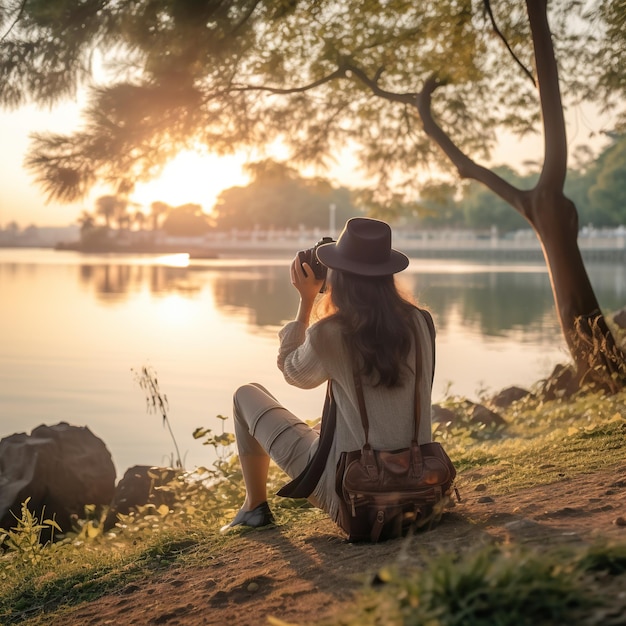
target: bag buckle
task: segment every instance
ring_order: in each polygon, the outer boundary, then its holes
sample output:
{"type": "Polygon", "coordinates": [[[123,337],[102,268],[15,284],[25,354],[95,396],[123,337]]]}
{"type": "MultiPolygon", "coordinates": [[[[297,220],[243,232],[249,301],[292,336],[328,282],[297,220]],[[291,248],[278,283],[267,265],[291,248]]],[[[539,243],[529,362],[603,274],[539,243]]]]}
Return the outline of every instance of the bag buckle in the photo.
{"type": "Polygon", "coordinates": [[[369,443],[367,443],[362,447],[361,464],[365,469],[369,478],[373,480],[377,480],[379,473],[375,455],[369,443]]]}

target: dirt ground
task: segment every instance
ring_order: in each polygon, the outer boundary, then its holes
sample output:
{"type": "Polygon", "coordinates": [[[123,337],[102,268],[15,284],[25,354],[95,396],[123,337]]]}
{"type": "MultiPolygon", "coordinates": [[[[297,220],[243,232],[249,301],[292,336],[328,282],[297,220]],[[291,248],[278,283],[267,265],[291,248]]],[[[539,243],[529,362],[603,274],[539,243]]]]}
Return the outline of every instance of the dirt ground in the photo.
{"type": "Polygon", "coordinates": [[[427,533],[375,545],[348,544],[330,521],[317,518],[305,524],[299,537],[279,526],[242,534],[225,553],[216,554],[201,567],[173,565],[156,572],[152,579],[139,583],[130,583],[120,591],[79,607],[50,624],[185,625],[225,625],[238,626],[268,624],[268,616],[300,625],[336,618],[349,608],[353,592],[362,588],[382,565],[406,558],[417,560],[438,549],[461,551],[484,543],[514,541],[539,547],[558,544],[586,544],[598,536],[626,542],[626,467],[626,463],[593,474],[564,478],[559,483],[532,488],[508,495],[490,495],[480,483],[490,469],[465,473],[459,485],[462,501],[447,513],[439,527],[427,533]]]}

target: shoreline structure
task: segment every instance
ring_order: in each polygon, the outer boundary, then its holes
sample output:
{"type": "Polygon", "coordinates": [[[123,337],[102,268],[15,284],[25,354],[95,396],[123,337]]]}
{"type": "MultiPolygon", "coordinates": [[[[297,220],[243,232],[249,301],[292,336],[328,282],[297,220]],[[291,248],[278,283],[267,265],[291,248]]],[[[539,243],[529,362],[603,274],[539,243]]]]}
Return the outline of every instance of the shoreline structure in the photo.
{"type": "MultiPolygon", "coordinates": [[[[268,230],[253,229],[245,231],[213,232],[197,237],[172,237],[161,231],[146,231],[112,230],[95,245],[78,240],[53,244],[34,241],[10,242],[0,240],[0,247],[19,247],[48,248],[86,253],[165,254],[186,253],[192,258],[204,259],[259,256],[264,257],[277,254],[289,256],[300,250],[310,248],[325,235],[329,235],[321,229],[307,230],[268,230]]],[[[431,258],[528,261],[544,261],[540,243],[532,230],[523,230],[501,237],[496,230],[479,232],[465,231],[410,231],[399,228],[394,231],[394,246],[414,258],[431,258]]],[[[582,255],[585,261],[626,262],[626,226],[621,226],[615,229],[598,230],[586,227],[581,230],[578,240],[582,255]]]]}
{"type": "MultiPolygon", "coordinates": [[[[266,256],[280,254],[292,255],[298,250],[310,248],[327,233],[320,229],[293,231],[264,231],[258,230],[211,233],[201,237],[170,237],[159,234],[149,240],[140,241],[134,236],[118,238],[110,242],[115,245],[109,250],[82,250],[80,244],[59,245],[56,249],[69,249],[87,252],[114,251],[125,252],[188,253],[191,258],[218,258],[238,256],[266,256]]],[[[532,230],[524,230],[502,238],[495,230],[486,234],[467,231],[404,231],[398,228],[394,233],[394,246],[413,258],[450,258],[488,260],[517,260],[544,261],[541,245],[532,230]]],[[[579,236],[579,245],[584,259],[588,261],[626,261],[626,227],[622,226],[616,229],[606,230],[583,229],[579,236]]],[[[337,233],[330,233],[335,238],[337,233]]]]}

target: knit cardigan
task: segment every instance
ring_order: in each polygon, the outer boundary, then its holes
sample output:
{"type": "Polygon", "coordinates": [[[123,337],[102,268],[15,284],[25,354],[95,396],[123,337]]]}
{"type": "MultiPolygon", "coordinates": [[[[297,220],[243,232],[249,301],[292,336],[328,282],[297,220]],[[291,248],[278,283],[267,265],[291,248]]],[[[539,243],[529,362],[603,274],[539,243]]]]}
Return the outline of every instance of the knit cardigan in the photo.
{"type": "MultiPolygon", "coordinates": [[[[335,435],[324,472],[310,498],[336,522],[339,516],[339,500],[335,490],[336,467],[342,452],[360,449],[365,440],[353,378],[352,361],[343,338],[343,334],[338,322],[331,318],[309,326],[297,321],[288,322],[279,332],[280,345],[277,364],[289,384],[305,389],[315,388],[330,379],[337,408],[337,422],[335,435]]],[[[369,421],[369,441],[373,448],[391,450],[408,447],[414,433],[414,413],[415,376],[405,376],[403,385],[395,387],[373,386],[363,379],[363,390],[369,421]]],[[[423,315],[417,309],[414,315],[421,352],[422,372],[420,380],[421,417],[418,438],[420,444],[432,441],[431,404],[433,362],[433,347],[430,333],[423,315]]],[[[412,345],[406,361],[411,373],[415,368],[415,346],[412,345]]],[[[315,445],[310,453],[311,457],[317,449],[315,445]]]]}

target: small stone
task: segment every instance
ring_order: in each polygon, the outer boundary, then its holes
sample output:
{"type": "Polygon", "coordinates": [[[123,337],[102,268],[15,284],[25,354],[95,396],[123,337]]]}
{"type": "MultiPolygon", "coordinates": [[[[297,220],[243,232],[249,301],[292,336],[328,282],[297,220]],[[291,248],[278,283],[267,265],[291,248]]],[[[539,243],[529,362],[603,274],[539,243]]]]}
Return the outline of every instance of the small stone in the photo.
{"type": "Polygon", "coordinates": [[[618,327],[622,328],[626,328],[626,308],[624,308],[614,314],[613,319],[613,320],[618,327]]]}
{"type": "Polygon", "coordinates": [[[621,516],[619,517],[617,517],[613,522],[614,525],[622,527],[626,526],[626,518],[625,518],[621,516]]]}
{"type": "Polygon", "coordinates": [[[492,497],[488,496],[482,496],[476,501],[479,503],[493,503],[494,501],[492,497]]]}
{"type": "Polygon", "coordinates": [[[259,588],[259,587],[258,583],[254,582],[250,582],[247,587],[247,591],[252,592],[250,593],[256,592],[259,588]]]}
{"type": "Polygon", "coordinates": [[[514,386],[503,389],[491,400],[494,405],[500,408],[507,408],[513,403],[530,395],[530,391],[519,387],[514,386]]]}
{"type": "Polygon", "coordinates": [[[474,404],[470,411],[470,421],[474,424],[482,424],[488,428],[504,428],[507,424],[506,420],[498,414],[484,406],[479,404],[474,404]]]}
{"type": "Polygon", "coordinates": [[[475,485],[477,486],[473,489],[477,492],[483,492],[487,490],[487,486],[486,485],[481,483],[482,484],[475,485]]]}
{"type": "Polygon", "coordinates": [[[536,529],[540,527],[540,524],[532,520],[525,518],[522,519],[516,520],[504,524],[505,528],[510,531],[519,533],[533,529],[536,529]]]}

